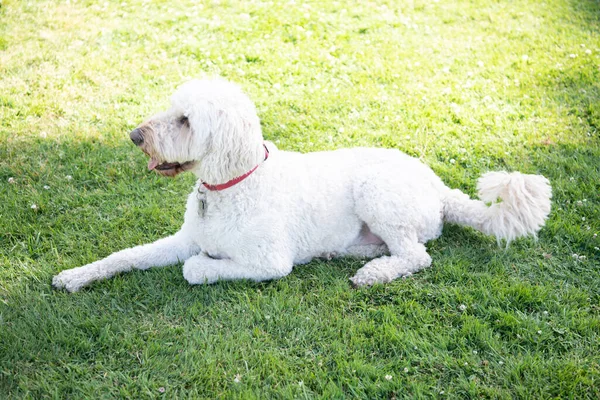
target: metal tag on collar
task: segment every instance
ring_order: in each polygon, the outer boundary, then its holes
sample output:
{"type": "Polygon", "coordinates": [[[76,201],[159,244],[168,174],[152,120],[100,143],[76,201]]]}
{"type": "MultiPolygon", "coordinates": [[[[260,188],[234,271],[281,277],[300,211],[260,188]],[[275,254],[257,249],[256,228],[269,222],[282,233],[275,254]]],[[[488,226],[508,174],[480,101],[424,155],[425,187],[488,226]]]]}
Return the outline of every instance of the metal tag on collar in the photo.
{"type": "Polygon", "coordinates": [[[198,213],[201,218],[204,217],[206,208],[206,195],[200,191],[199,187],[197,192],[198,206],[198,213]]]}

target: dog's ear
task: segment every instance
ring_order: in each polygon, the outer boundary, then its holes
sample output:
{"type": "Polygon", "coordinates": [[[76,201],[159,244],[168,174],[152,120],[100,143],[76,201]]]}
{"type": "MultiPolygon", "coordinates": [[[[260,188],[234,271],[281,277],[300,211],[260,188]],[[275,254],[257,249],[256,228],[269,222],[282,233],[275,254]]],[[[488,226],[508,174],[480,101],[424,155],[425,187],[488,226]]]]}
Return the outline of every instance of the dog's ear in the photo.
{"type": "Polygon", "coordinates": [[[256,133],[252,132],[251,125],[245,122],[243,117],[240,114],[240,110],[236,110],[235,108],[219,107],[215,112],[211,122],[211,129],[209,135],[209,140],[212,148],[216,151],[227,153],[229,157],[239,158],[241,152],[245,149],[253,147],[252,139],[256,137],[256,133]]]}
{"type": "Polygon", "coordinates": [[[210,173],[220,175],[213,178],[218,182],[224,182],[244,174],[256,165],[257,161],[263,157],[262,136],[259,120],[254,111],[238,107],[241,105],[235,103],[230,107],[225,106],[215,109],[210,120],[210,128],[206,142],[206,151],[203,163],[205,167],[212,165],[210,173]]]}

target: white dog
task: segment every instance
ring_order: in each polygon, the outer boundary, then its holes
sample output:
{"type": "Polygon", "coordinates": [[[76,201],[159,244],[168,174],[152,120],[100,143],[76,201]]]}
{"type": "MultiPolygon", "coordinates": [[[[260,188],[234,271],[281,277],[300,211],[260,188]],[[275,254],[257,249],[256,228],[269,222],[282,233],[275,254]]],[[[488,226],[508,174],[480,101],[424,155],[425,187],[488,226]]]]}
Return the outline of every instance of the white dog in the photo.
{"type": "Polygon", "coordinates": [[[183,262],[183,276],[191,284],[213,283],[219,280],[247,279],[260,281],[279,278],[291,273],[293,265],[307,263],[317,257],[355,256],[373,258],[362,267],[351,280],[358,287],[409,275],[430,265],[431,261],[424,244],[440,235],[444,221],[466,225],[509,242],[518,237],[535,234],[543,225],[550,211],[551,187],[544,176],[490,171],[478,181],[479,200],[473,200],[460,191],[448,188],[429,167],[397,150],[361,148],[303,154],[280,151],[272,144],[263,142],[260,123],[253,103],[236,85],[218,79],[193,81],[180,86],[173,96],[171,109],[150,118],[130,134],[131,139],[150,157],[148,168],[166,176],[174,176],[183,171],[192,171],[199,179],[188,199],[184,222],[179,232],[152,243],[123,250],[88,265],[64,271],[53,278],[53,286],[74,292],[91,283],[133,269],[145,269],[183,262]]]}

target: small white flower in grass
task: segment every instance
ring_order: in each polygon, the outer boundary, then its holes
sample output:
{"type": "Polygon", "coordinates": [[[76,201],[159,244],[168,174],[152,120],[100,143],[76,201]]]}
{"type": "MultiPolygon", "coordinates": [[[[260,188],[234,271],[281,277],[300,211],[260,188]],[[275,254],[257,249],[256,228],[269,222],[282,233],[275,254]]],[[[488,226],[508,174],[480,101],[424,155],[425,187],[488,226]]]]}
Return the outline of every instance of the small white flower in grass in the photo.
{"type": "Polygon", "coordinates": [[[484,66],[484,62],[482,61],[478,61],[477,64],[477,66],[481,68],[482,67],[484,66]]]}
{"type": "Polygon", "coordinates": [[[522,55],[521,59],[524,61],[527,61],[529,57],[527,56],[529,55],[522,55]]]}
{"type": "Polygon", "coordinates": [[[587,257],[585,255],[581,255],[580,257],[579,255],[579,260],[585,260],[587,257]]]}
{"type": "Polygon", "coordinates": [[[578,200],[576,204],[579,206],[580,206],[584,203],[580,200],[579,201],[578,200]]]}
{"type": "Polygon", "coordinates": [[[45,131],[41,131],[43,132],[40,132],[39,136],[41,137],[39,138],[45,138],[47,137],[47,133],[45,131]]]}
{"type": "Polygon", "coordinates": [[[473,350],[472,353],[476,355],[477,353],[478,355],[478,351],[477,350],[473,350]]]}
{"type": "Polygon", "coordinates": [[[157,390],[161,393],[163,393],[167,390],[163,387],[161,387],[157,390]]]}
{"type": "Polygon", "coordinates": [[[338,130],[339,133],[344,133],[345,129],[343,127],[339,127],[338,130]]]}
{"type": "Polygon", "coordinates": [[[234,380],[235,383],[240,383],[241,381],[241,376],[240,374],[236,374],[234,380]]]}
{"type": "Polygon", "coordinates": [[[304,386],[304,382],[303,381],[299,381],[298,384],[300,387],[304,386]]]}
{"type": "Polygon", "coordinates": [[[449,73],[450,71],[450,67],[445,67],[441,70],[445,73],[449,73]]]}
{"type": "Polygon", "coordinates": [[[548,311],[543,311],[543,314],[547,316],[549,314],[548,311]]]}
{"type": "Polygon", "coordinates": [[[541,329],[540,331],[539,329],[537,332],[538,335],[541,335],[542,333],[541,329]]]}
{"type": "Polygon", "coordinates": [[[45,185],[42,187],[46,190],[49,190],[51,188],[47,185],[45,185]]]}
{"type": "Polygon", "coordinates": [[[499,361],[498,363],[499,365],[503,365],[505,363],[503,361],[499,361]]]}
{"type": "Polygon", "coordinates": [[[38,208],[39,207],[35,204],[33,204],[30,206],[32,210],[37,210],[38,208]]]}
{"type": "Polygon", "coordinates": [[[442,93],[443,95],[447,95],[451,94],[452,90],[450,87],[449,87],[442,89],[442,93]]]}
{"type": "Polygon", "coordinates": [[[586,49],[585,52],[586,55],[588,55],[592,54],[592,50],[588,49],[586,49]]]}
{"type": "Polygon", "coordinates": [[[273,88],[277,90],[281,89],[281,85],[279,83],[275,83],[273,86],[273,88]]]}
{"type": "Polygon", "coordinates": [[[597,237],[597,233],[594,233],[593,238],[596,238],[597,237]]]}
{"type": "Polygon", "coordinates": [[[406,367],[402,370],[406,373],[410,372],[409,371],[408,367],[406,367]]]}
{"type": "Polygon", "coordinates": [[[266,319],[268,320],[272,317],[270,315],[266,315],[265,318],[266,319]]]}
{"type": "Polygon", "coordinates": [[[574,177],[570,177],[569,179],[570,181],[574,181],[576,179],[574,177]]]}
{"type": "Polygon", "coordinates": [[[584,217],[582,217],[582,221],[585,221],[587,219],[584,217]]]}
{"type": "Polygon", "coordinates": [[[385,379],[389,381],[392,380],[393,376],[391,375],[385,375],[385,379]]]}
{"type": "Polygon", "coordinates": [[[451,164],[455,164],[456,162],[456,160],[455,159],[451,159],[449,160],[451,164]]]}
{"type": "Polygon", "coordinates": [[[74,178],[70,175],[67,175],[65,178],[65,179],[70,181],[71,180],[74,178]]]}
{"type": "Polygon", "coordinates": [[[443,390],[439,392],[440,395],[444,395],[445,392],[443,390]]]}
{"type": "Polygon", "coordinates": [[[464,366],[468,366],[468,362],[466,362],[465,361],[464,366]]]}
{"type": "Polygon", "coordinates": [[[569,57],[574,59],[575,57],[576,59],[577,55],[572,53],[572,54],[569,55],[569,57]]]}
{"type": "Polygon", "coordinates": [[[467,308],[467,306],[463,304],[460,304],[462,305],[458,305],[460,306],[458,307],[460,311],[465,311],[467,308]]]}
{"type": "Polygon", "coordinates": [[[572,258],[577,259],[579,258],[579,255],[575,253],[573,253],[572,256],[572,258]]]}
{"type": "Polygon", "coordinates": [[[15,183],[15,179],[13,177],[9,177],[8,179],[8,183],[10,184],[14,184],[15,183]]]}

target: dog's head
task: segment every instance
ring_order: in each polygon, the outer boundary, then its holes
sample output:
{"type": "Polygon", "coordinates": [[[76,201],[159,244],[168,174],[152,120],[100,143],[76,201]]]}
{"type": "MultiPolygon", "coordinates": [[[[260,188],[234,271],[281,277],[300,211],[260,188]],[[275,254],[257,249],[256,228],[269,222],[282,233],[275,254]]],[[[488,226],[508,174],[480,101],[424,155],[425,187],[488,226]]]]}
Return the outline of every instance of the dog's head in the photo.
{"type": "Polygon", "coordinates": [[[241,175],[245,173],[264,157],[263,141],[260,124],[254,105],[238,86],[221,79],[192,80],[179,87],[172,97],[171,108],[148,119],[129,134],[131,139],[149,157],[148,168],[166,176],[174,176],[183,171],[192,171],[205,181],[211,183],[220,183],[241,175]]]}

